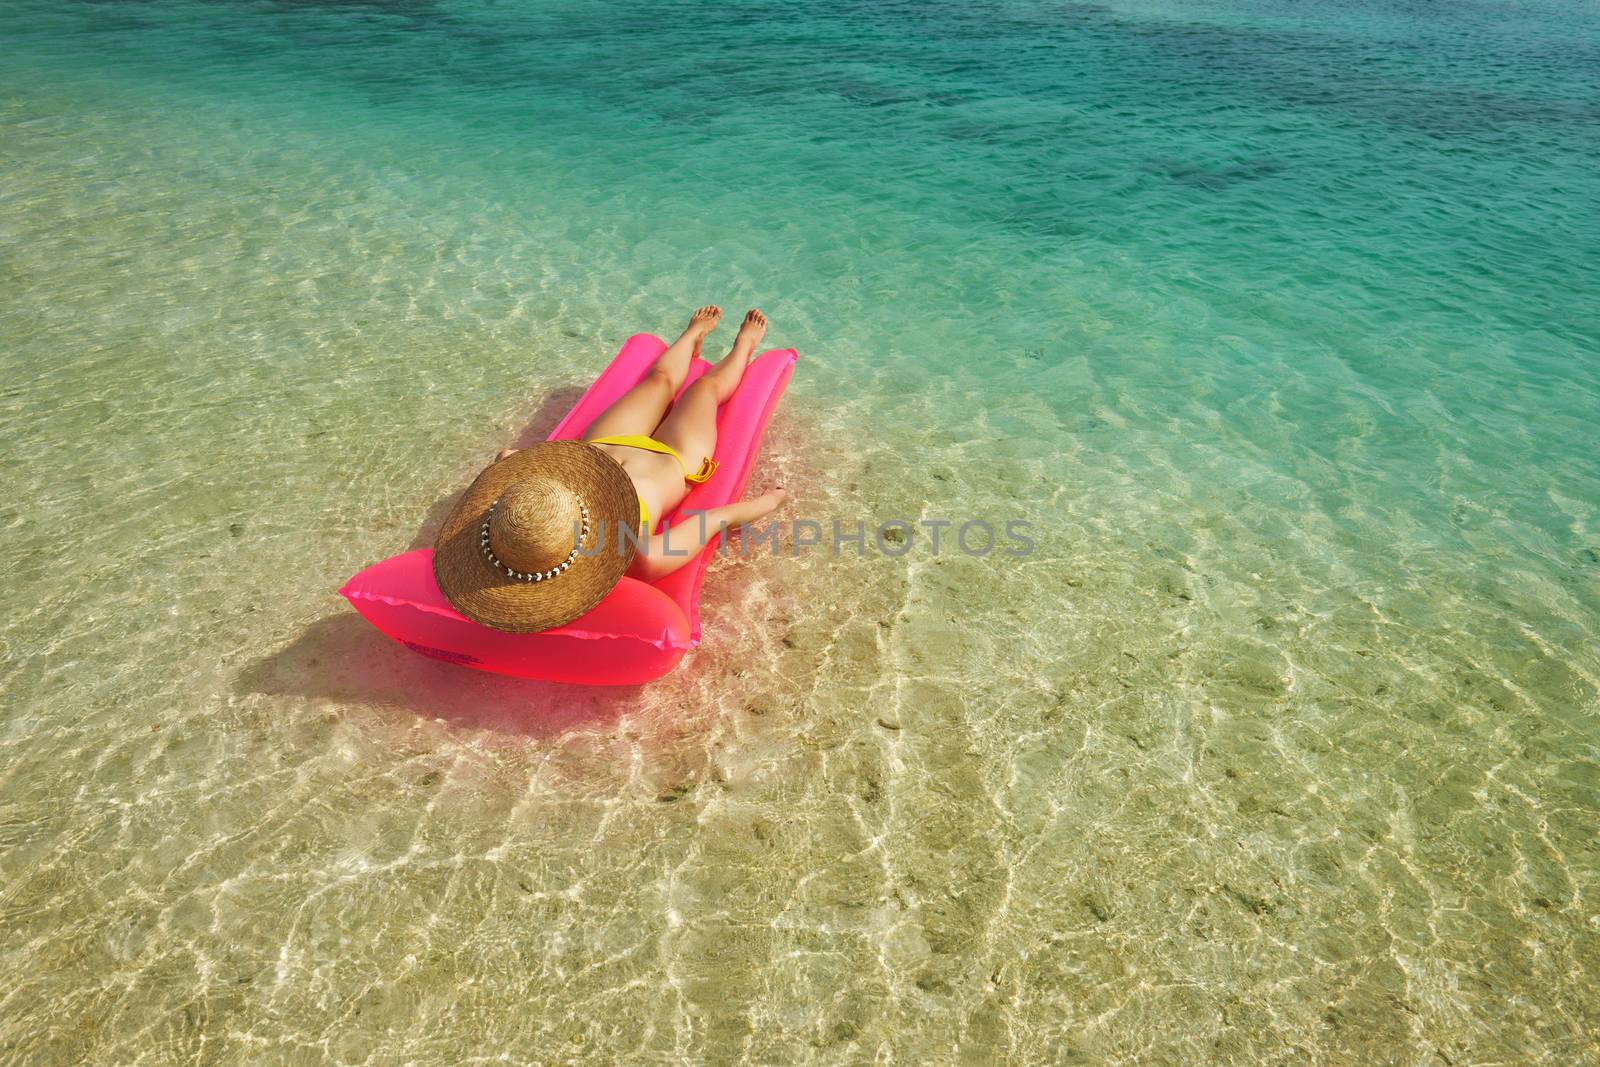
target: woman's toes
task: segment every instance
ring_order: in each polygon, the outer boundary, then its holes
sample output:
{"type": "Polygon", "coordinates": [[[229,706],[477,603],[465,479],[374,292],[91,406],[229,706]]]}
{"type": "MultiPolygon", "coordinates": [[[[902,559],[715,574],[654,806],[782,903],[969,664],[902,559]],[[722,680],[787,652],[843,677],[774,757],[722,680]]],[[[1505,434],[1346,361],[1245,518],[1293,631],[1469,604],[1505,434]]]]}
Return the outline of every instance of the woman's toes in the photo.
{"type": "Polygon", "coordinates": [[[767,320],[757,309],[751,309],[747,314],[742,324],[736,341],[741,341],[753,347],[764,336],[767,320]]]}
{"type": "Polygon", "coordinates": [[[714,305],[708,305],[697,309],[692,315],[689,330],[703,335],[710,332],[720,320],[722,312],[720,308],[714,305]]]}

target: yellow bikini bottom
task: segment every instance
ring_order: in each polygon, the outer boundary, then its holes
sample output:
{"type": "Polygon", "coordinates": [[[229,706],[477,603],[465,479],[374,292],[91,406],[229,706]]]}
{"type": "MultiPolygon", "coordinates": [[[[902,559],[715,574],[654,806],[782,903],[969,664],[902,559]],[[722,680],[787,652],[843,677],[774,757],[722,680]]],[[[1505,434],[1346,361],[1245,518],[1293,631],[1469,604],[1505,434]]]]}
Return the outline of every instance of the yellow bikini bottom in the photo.
{"type": "MultiPolygon", "coordinates": [[[[598,445],[602,444],[635,448],[672,456],[678,463],[687,482],[697,484],[705,483],[714,475],[719,464],[709,457],[705,458],[697,471],[691,474],[681,455],[672,447],[645,435],[615,435],[590,440],[586,443],[598,445]]],[[[643,499],[639,498],[641,529],[648,534],[650,528],[649,517],[643,499]]]]}

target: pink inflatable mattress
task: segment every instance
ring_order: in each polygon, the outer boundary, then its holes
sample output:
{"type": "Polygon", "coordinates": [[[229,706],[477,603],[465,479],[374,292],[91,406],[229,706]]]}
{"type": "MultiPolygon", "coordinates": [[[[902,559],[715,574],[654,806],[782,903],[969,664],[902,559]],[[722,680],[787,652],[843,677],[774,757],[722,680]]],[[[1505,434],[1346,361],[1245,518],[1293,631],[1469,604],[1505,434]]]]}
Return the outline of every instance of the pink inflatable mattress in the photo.
{"type": "MultiPolygon", "coordinates": [[[[431,548],[411,551],[374,564],[351,578],[340,591],[358,612],[384,634],[422,654],[468,667],[524,678],[594,684],[636,684],[665,675],[700,641],[699,594],[705,572],[719,544],[715,539],[694,560],[653,585],[627,576],[593,610],[561,627],[533,634],[506,633],[479,626],[455,612],[438,590],[433,577],[431,548]]],[[[716,507],[741,498],[753,467],[762,433],[791,376],[798,354],[792,349],[766,351],[750,363],[737,391],[718,412],[717,472],[707,483],[696,485],[664,524],[673,526],[680,512],[716,507]]],[[[550,440],[579,439],[593,420],[644,376],[667,345],[653,335],[639,334],[628,339],[616,357],[550,435],[550,440]]],[[[710,365],[696,359],[685,384],[706,373],[710,365]]]]}

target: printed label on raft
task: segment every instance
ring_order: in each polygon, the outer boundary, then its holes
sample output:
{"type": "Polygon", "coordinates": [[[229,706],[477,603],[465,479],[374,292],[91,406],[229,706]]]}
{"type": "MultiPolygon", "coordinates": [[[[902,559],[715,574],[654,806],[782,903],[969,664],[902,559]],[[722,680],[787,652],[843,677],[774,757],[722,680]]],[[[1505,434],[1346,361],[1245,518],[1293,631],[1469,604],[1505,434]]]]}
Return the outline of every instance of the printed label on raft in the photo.
{"type": "Polygon", "coordinates": [[[481,661],[475,657],[465,653],[440,649],[410,641],[401,641],[404,645],[414,651],[425,656],[452,664],[469,666],[478,665],[481,661]]]}

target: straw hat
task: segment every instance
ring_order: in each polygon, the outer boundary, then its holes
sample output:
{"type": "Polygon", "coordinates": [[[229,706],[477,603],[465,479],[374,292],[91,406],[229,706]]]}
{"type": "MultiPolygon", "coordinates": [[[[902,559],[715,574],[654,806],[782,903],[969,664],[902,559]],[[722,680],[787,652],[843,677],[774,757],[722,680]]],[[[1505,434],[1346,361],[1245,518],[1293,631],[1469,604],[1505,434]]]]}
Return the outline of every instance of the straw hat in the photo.
{"type": "Polygon", "coordinates": [[[456,610],[475,622],[505,632],[533,632],[559,626],[591,610],[616,585],[629,566],[637,549],[619,530],[638,527],[640,512],[636,489],[623,467],[593,445],[575,441],[554,441],[535,444],[491,465],[479,475],[446,519],[434,545],[433,568],[438,587],[456,610]]]}

